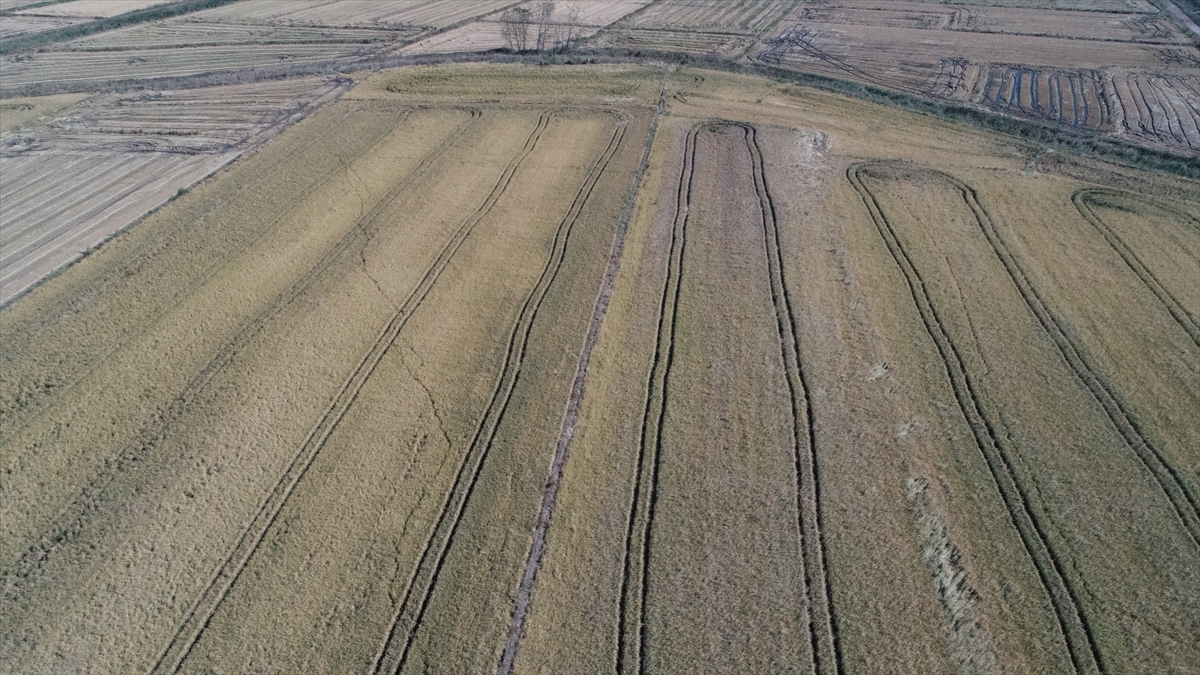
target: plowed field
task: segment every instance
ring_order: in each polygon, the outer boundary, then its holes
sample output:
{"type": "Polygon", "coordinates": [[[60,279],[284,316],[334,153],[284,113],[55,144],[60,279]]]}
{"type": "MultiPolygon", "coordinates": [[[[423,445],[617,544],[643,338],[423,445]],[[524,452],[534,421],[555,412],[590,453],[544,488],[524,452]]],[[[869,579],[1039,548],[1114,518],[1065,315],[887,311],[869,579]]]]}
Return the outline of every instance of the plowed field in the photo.
{"type": "Polygon", "coordinates": [[[1054,165],[1018,140],[792,85],[711,71],[618,65],[534,66],[469,64],[381,71],[0,312],[0,672],[662,674],[799,672],[813,675],[1190,672],[1200,655],[1200,344],[1200,184],[1081,159],[1054,165]],[[1088,182],[1047,168],[1069,165],[1088,182]]]}

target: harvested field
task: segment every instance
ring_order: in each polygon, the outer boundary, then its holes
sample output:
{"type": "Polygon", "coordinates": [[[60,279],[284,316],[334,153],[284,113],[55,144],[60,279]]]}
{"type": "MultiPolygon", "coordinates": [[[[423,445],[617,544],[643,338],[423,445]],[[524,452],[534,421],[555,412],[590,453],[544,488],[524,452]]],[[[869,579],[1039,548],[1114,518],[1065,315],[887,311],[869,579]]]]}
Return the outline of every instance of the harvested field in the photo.
{"type": "Polygon", "coordinates": [[[1128,7],[1121,13],[1056,9],[1030,9],[980,6],[976,3],[966,5],[878,0],[841,0],[836,3],[806,6],[790,18],[798,21],[833,24],[1041,36],[1068,39],[1082,39],[1163,44],[1189,44],[1189,36],[1165,17],[1156,14],[1132,13],[1128,7]]]}
{"type": "Polygon", "coordinates": [[[796,5],[797,0],[757,0],[741,3],[725,3],[712,0],[668,0],[650,5],[613,26],[601,34],[595,44],[633,48],[638,47],[697,53],[735,53],[749,46],[755,37],[770,29],[781,18],[796,5]]]}
{"type": "MultiPolygon", "coordinates": [[[[803,673],[813,675],[1187,672],[1200,657],[1200,433],[1200,293],[1200,184],[1152,172],[1046,159],[1022,140],[778,81],[707,70],[627,65],[496,65],[477,63],[384,69],[0,311],[0,662],[15,672],[243,672],[580,674],[803,673]]],[[[133,126],[221,138],[254,95],[298,96],[285,81],[221,89],[96,97],[68,112],[98,135],[133,126]]],[[[28,182],[17,207],[57,202],[28,153],[2,179],[28,182]]],[[[1043,111],[1043,100],[1008,78],[1014,108],[1043,111]]],[[[109,169],[63,159],[54,176],[109,169]]]]}
{"type": "Polygon", "coordinates": [[[64,108],[85,98],[83,94],[64,94],[66,95],[20,98],[0,99],[0,132],[8,132],[43,122],[55,113],[64,108]]]}
{"type": "Polygon", "coordinates": [[[87,20],[79,18],[11,15],[0,16],[0,39],[9,39],[24,35],[76,25],[87,20]]]}
{"type": "Polygon", "coordinates": [[[957,3],[868,0],[838,0],[828,3],[801,5],[750,55],[759,61],[929,97],[967,102],[992,111],[1057,123],[1067,127],[1131,136],[1144,143],[1194,151],[1190,78],[1200,59],[1191,37],[1167,15],[1142,2],[1072,8],[1056,3],[957,3]],[[1145,99],[1137,90],[1148,89],[1145,99]]]}
{"type": "Polygon", "coordinates": [[[4,252],[0,259],[0,301],[5,303],[53,271],[69,263],[189,185],[209,175],[234,158],[233,154],[114,153],[60,154],[50,159],[34,155],[2,158],[4,178],[0,188],[6,195],[0,215],[0,246],[4,252]]]}
{"type": "Polygon", "coordinates": [[[1200,150],[1200,77],[1193,75],[1157,76],[1141,73],[1114,73],[1112,77],[1113,100],[1120,120],[1119,127],[1124,133],[1152,142],[1195,151],[1200,150]]]}
{"type": "Polygon", "coordinates": [[[1029,67],[1003,65],[993,66],[979,77],[985,78],[979,87],[978,102],[989,109],[1050,120],[1076,128],[1107,129],[1111,127],[1110,97],[1105,75],[1095,71],[1068,72],[1034,69],[1029,67]]]}
{"type": "Polygon", "coordinates": [[[27,7],[30,5],[39,4],[44,2],[47,0],[0,0],[0,11],[12,11],[27,7]]]}
{"type": "Polygon", "coordinates": [[[407,54],[426,54],[483,51],[504,48],[507,44],[501,32],[501,25],[496,22],[478,21],[432,36],[401,48],[398,53],[407,54]]]}
{"type": "Polygon", "coordinates": [[[48,84],[80,84],[92,82],[171,77],[284,64],[294,64],[351,59],[368,54],[368,46],[352,44],[305,44],[202,46],[173,49],[149,49],[97,52],[50,51],[7,59],[3,85],[7,87],[48,84]]]}
{"type": "Polygon", "coordinates": [[[391,28],[332,28],[324,27],[243,25],[179,18],[170,20],[138,25],[101,33],[63,44],[60,49],[88,51],[123,50],[229,44],[288,44],[293,43],[360,44],[390,43],[409,39],[423,32],[421,28],[406,26],[391,28]]]}
{"type": "Polygon", "coordinates": [[[270,83],[148,93],[132,96],[98,95],[65,108],[83,97],[75,95],[29,99],[9,99],[12,105],[30,105],[29,116],[40,112],[35,124],[5,135],[0,161],[4,197],[0,220],[0,240],[3,244],[0,303],[6,303],[34,283],[121,230],[190,185],[219,169],[242,152],[304,116],[315,106],[347,89],[349,82],[323,78],[299,78],[270,83]]]}
{"type": "Polygon", "coordinates": [[[191,16],[204,20],[250,23],[341,27],[360,26],[426,26],[441,28],[491,12],[512,4],[512,0],[392,0],[386,3],[370,0],[246,0],[234,4],[199,12],[191,16]]]}
{"type": "Polygon", "coordinates": [[[172,0],[75,0],[64,3],[50,3],[43,6],[22,10],[17,14],[30,15],[93,18],[105,18],[117,16],[129,12],[168,3],[172,0]]]}
{"type": "Polygon", "coordinates": [[[796,4],[795,0],[752,0],[740,3],[721,2],[717,0],[663,0],[628,21],[630,27],[645,28],[666,28],[681,29],[692,28],[715,31],[726,30],[743,33],[752,33],[766,28],[796,4]]]}

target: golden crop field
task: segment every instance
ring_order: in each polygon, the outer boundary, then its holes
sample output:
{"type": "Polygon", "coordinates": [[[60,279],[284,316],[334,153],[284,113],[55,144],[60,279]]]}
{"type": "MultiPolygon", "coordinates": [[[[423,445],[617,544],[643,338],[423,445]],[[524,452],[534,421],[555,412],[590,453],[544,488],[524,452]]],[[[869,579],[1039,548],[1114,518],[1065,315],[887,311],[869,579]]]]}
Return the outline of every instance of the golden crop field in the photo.
{"type": "Polygon", "coordinates": [[[1200,182],[1044,150],[1013,137],[775,80],[660,64],[531,65],[470,63],[381,70],[0,311],[0,672],[281,673],[534,673],[1091,674],[1191,672],[1200,654],[1200,220],[1200,182]]]}

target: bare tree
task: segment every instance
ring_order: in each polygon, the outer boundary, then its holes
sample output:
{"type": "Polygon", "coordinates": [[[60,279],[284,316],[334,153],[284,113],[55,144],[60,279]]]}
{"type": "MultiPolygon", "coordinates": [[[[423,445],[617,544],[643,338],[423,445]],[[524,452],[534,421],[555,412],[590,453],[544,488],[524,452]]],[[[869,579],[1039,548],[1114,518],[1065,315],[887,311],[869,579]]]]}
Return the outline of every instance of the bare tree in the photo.
{"type": "Polygon", "coordinates": [[[549,47],[553,46],[554,38],[552,34],[555,28],[552,23],[551,20],[555,7],[553,0],[540,0],[535,7],[535,11],[537,15],[537,26],[536,49],[539,51],[544,51],[549,47]]]}
{"type": "Polygon", "coordinates": [[[573,41],[577,38],[579,30],[580,14],[578,7],[575,5],[567,5],[568,10],[564,23],[558,27],[555,40],[555,50],[561,52],[565,52],[569,50],[573,41]]]}
{"type": "Polygon", "coordinates": [[[526,8],[511,8],[503,12],[500,17],[501,31],[509,49],[517,52],[526,51],[528,44],[529,27],[532,22],[532,11],[526,8]]]}

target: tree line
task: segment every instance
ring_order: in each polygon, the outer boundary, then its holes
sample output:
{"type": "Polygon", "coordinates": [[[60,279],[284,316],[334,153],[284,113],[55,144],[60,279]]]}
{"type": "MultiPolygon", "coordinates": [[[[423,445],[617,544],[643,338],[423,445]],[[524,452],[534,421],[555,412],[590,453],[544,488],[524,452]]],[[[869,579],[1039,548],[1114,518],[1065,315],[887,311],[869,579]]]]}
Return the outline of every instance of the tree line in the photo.
{"type": "Polygon", "coordinates": [[[517,7],[506,10],[500,16],[501,32],[509,51],[522,52],[533,50],[540,52],[565,52],[578,37],[579,29],[579,13],[576,7],[568,5],[566,15],[563,21],[555,23],[552,19],[556,8],[554,0],[539,0],[533,8],[517,7]]]}

